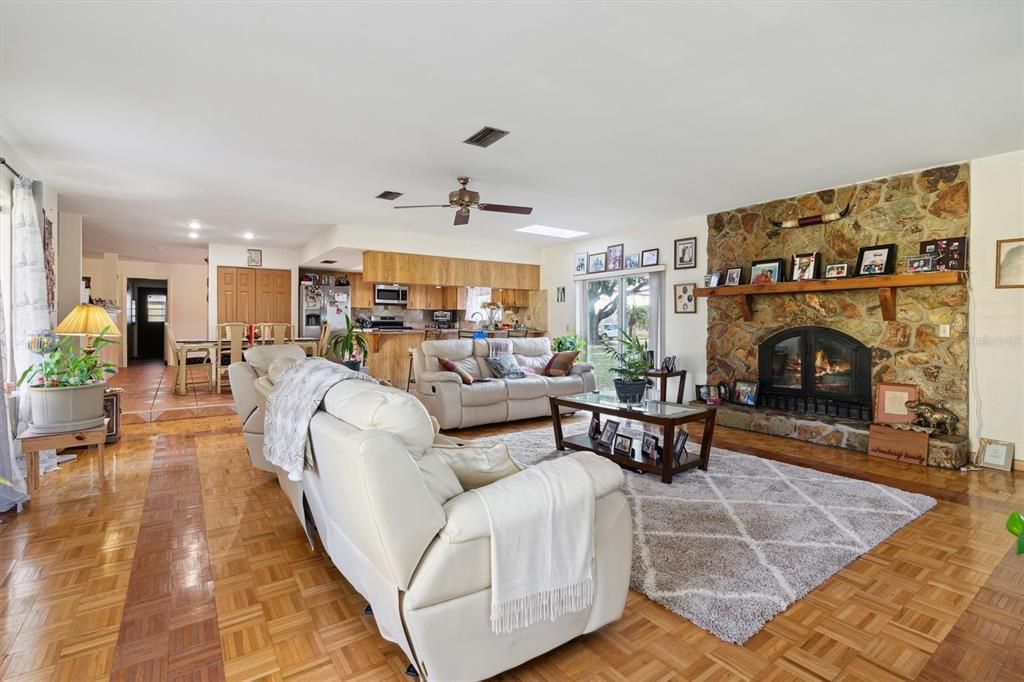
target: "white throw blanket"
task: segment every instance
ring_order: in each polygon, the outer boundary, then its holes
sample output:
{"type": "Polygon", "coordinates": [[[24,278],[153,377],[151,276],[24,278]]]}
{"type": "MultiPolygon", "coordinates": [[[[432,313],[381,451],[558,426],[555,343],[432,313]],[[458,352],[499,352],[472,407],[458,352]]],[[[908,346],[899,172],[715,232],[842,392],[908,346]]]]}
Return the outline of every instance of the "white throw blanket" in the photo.
{"type": "Polygon", "coordinates": [[[588,609],[593,601],[593,577],[595,492],[593,480],[584,466],[570,457],[545,462],[476,490],[488,512],[491,534],[491,628],[497,634],[508,633],[543,620],[553,621],[562,615],[588,609]]]}
{"type": "Polygon", "coordinates": [[[265,418],[264,455],[267,461],[287,471],[289,480],[302,481],[307,445],[309,423],[329,390],[339,382],[347,380],[360,380],[379,383],[373,378],[322,358],[312,358],[295,362],[281,374],[267,399],[267,413],[265,418]]]}

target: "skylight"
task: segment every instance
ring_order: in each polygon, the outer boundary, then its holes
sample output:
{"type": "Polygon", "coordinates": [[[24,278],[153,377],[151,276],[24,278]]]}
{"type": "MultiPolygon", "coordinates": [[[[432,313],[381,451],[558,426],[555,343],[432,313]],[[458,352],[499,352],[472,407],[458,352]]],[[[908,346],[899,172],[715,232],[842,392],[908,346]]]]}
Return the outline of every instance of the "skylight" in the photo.
{"type": "Polygon", "coordinates": [[[569,239],[589,234],[586,232],[537,224],[517,229],[516,231],[521,232],[564,239],[569,239]]]}

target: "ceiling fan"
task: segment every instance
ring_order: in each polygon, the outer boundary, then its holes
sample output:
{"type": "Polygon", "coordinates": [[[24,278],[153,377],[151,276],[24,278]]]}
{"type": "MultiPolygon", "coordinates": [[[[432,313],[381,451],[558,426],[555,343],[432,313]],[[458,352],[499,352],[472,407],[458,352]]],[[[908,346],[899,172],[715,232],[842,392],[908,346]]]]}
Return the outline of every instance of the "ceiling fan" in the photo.
{"type": "Polygon", "coordinates": [[[468,224],[470,216],[470,209],[474,208],[485,211],[528,215],[532,213],[532,207],[527,207],[485,203],[479,202],[479,193],[468,189],[467,185],[471,178],[464,176],[456,178],[462,187],[449,194],[449,203],[436,205],[415,205],[395,206],[396,209],[437,207],[452,208],[457,208],[453,224],[459,226],[468,224]]]}

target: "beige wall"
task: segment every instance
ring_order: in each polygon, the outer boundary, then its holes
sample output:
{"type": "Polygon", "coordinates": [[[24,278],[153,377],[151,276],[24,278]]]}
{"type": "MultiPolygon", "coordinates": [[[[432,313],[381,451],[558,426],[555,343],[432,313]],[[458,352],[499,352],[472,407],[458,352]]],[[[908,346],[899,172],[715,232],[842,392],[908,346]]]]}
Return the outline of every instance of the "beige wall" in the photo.
{"type": "MultiPolygon", "coordinates": [[[[176,337],[180,339],[191,339],[205,338],[208,331],[207,321],[206,288],[207,269],[205,265],[185,264],[172,264],[118,259],[117,254],[103,254],[103,258],[91,257],[83,258],[83,276],[92,277],[93,297],[116,298],[121,311],[117,321],[119,329],[126,330],[124,305],[126,298],[127,280],[131,278],[168,280],[168,320],[176,337]]],[[[122,343],[120,347],[120,365],[124,367],[127,363],[127,343],[122,343]]],[[[165,347],[165,357],[169,364],[174,364],[173,355],[165,347]]]]}
{"type": "Polygon", "coordinates": [[[974,449],[981,437],[1015,442],[1015,458],[1024,460],[1024,344],[1024,289],[995,289],[996,239],[1024,238],[1024,149],[1010,153],[971,161],[971,240],[970,244],[971,340],[971,384],[970,433],[974,449]]]}
{"type": "Polygon", "coordinates": [[[66,317],[81,300],[82,254],[82,215],[60,212],[59,219],[57,265],[57,301],[58,305],[57,316],[58,323],[66,317]]]}

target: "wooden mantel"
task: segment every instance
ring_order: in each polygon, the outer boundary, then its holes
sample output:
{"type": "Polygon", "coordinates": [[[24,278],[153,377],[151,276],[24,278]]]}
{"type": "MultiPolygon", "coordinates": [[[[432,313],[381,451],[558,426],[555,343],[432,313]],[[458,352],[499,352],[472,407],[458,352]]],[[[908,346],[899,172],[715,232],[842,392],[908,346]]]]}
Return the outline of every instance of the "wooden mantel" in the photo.
{"type": "Polygon", "coordinates": [[[732,296],[739,297],[744,321],[753,320],[752,296],[759,295],[828,292],[869,289],[877,290],[883,319],[890,322],[896,320],[896,289],[911,287],[957,285],[966,284],[966,273],[958,271],[870,276],[847,278],[809,280],[766,284],[754,284],[694,289],[697,297],[715,297],[732,296]]]}

